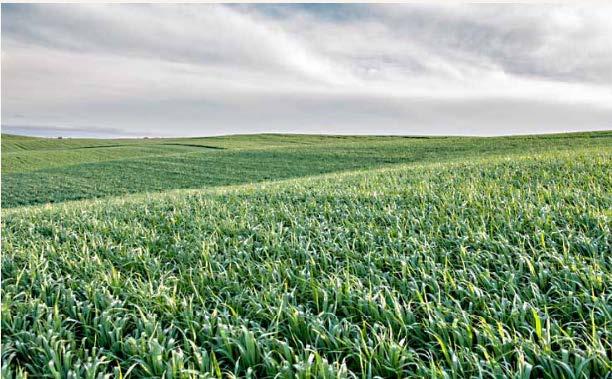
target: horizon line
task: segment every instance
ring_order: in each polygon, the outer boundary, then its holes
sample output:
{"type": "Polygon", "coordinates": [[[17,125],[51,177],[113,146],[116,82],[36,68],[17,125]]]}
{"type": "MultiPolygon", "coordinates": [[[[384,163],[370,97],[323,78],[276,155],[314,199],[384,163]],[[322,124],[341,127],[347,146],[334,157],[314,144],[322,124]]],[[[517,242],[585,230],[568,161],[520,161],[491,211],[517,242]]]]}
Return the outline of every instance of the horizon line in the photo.
{"type": "Polygon", "coordinates": [[[9,136],[48,139],[84,139],[107,140],[130,139],[136,140],[147,139],[184,139],[207,138],[233,137],[248,136],[263,136],[267,135],[272,136],[311,136],[334,137],[384,137],[411,138],[494,138],[517,137],[531,137],[561,135],[571,135],[595,133],[607,133],[612,132],[612,128],[608,129],[586,130],[574,131],[525,133],[493,135],[443,134],[438,135],[432,134],[349,134],[307,133],[271,132],[235,133],[207,135],[181,136],[152,136],[148,135],[108,137],[66,136],[59,135],[55,136],[44,136],[11,132],[5,133],[3,130],[0,134],[2,137],[9,136]]]}

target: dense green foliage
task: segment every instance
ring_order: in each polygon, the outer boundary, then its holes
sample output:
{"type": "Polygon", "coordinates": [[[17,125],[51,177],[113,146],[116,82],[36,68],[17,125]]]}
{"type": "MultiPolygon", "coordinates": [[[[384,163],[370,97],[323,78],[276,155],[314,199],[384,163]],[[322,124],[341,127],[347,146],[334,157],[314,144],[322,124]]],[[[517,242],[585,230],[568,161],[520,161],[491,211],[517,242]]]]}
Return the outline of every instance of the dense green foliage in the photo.
{"type": "Polygon", "coordinates": [[[517,154],[555,150],[565,150],[583,147],[609,147],[612,143],[612,132],[530,137],[478,138],[422,138],[382,137],[270,135],[217,137],[181,139],[115,140],[59,140],[6,136],[2,137],[2,208],[146,192],[233,185],[294,178],[335,172],[382,167],[401,163],[432,162],[454,160],[476,159],[482,156],[517,154]]]}
{"type": "MultiPolygon", "coordinates": [[[[369,170],[223,188],[136,195],[2,210],[2,376],[66,377],[222,377],[466,377],[571,378],[608,377],[611,369],[611,271],[612,147],[608,133],[545,138],[362,140],[304,148],[223,146],[221,150],[152,157],[140,160],[126,159],[105,176],[93,172],[83,183],[112,178],[122,166],[128,172],[158,168],[160,175],[170,175],[172,163],[193,175],[196,169],[212,173],[206,185],[235,184],[359,168],[369,170]],[[412,163],[376,168],[405,159],[412,163]]],[[[180,188],[146,176],[140,189],[180,188]]],[[[3,172],[3,202],[16,197],[16,184],[6,193],[3,172]]],[[[116,167],[107,162],[82,164],[93,169],[116,167]]]]}

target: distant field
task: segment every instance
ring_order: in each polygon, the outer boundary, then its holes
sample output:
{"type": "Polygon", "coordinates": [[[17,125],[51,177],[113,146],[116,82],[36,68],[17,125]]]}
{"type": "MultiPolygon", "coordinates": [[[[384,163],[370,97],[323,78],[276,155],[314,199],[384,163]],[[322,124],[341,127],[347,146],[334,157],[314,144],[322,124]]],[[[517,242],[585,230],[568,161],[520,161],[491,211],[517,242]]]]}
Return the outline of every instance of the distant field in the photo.
{"type": "Polygon", "coordinates": [[[529,137],[479,138],[326,137],[269,135],[167,140],[44,140],[2,136],[2,377],[32,377],[299,378],[607,378],[612,370],[612,132],[529,137]]]}
{"type": "Polygon", "coordinates": [[[158,192],[173,189],[191,189],[242,184],[301,177],[336,172],[368,169],[404,163],[410,163],[473,159],[481,157],[594,147],[609,148],[612,144],[612,132],[601,132],[531,137],[481,138],[428,138],[274,135],[237,136],[181,139],[111,140],[79,139],[48,139],[2,135],[2,208],[147,192],[158,192]]]}

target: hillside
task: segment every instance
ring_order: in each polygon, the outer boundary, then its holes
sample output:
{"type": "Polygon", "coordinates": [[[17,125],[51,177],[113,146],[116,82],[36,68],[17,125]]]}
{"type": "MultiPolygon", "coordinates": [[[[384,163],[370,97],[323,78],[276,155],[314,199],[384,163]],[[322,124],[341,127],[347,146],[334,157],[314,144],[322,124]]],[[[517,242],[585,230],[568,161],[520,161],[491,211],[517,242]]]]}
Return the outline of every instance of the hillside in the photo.
{"type": "MultiPolygon", "coordinates": [[[[117,377],[328,377],[474,377],[567,378],[606,377],[611,369],[611,271],[612,147],[610,132],[564,136],[475,139],[346,138],[344,142],[325,137],[307,143],[303,137],[262,136],[250,147],[233,138],[181,140],[172,149],[199,144],[224,148],[160,154],[163,143],[149,141],[127,146],[117,160],[105,160],[104,154],[82,157],[53,168],[33,159],[8,175],[3,172],[3,206],[132,192],[146,192],[126,196],[2,210],[2,376],[95,377],[101,373],[117,377]],[[38,192],[33,196],[18,194],[26,183],[38,192]],[[72,178],[80,179],[84,188],[76,195],[72,178]],[[194,186],[208,187],[200,190],[166,191],[194,186]],[[54,187],[52,177],[62,178],[54,187]]],[[[15,157],[2,153],[3,162],[18,167],[15,157]]],[[[59,162],[69,149],[50,150],[59,162]]]]}
{"type": "Polygon", "coordinates": [[[124,139],[112,140],[78,139],[50,139],[2,135],[2,207],[6,208],[19,206],[123,195],[132,193],[157,192],[175,189],[192,189],[236,185],[310,176],[328,173],[361,170],[411,163],[458,161],[498,156],[587,148],[611,149],[612,143],[612,131],[561,135],[485,138],[445,137],[430,138],[285,135],[251,135],[217,137],[170,139],[124,139]]]}

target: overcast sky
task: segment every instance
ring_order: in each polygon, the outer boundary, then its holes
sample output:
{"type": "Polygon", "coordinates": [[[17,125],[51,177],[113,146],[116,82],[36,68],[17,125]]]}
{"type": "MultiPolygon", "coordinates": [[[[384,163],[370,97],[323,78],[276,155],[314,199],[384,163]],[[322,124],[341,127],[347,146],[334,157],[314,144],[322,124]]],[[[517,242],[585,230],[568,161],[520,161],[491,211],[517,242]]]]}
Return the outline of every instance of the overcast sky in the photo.
{"type": "Polygon", "coordinates": [[[593,3],[584,6],[576,5],[381,5],[350,4],[340,5],[78,5],[74,4],[2,5],[2,131],[39,135],[104,136],[185,136],[267,132],[365,134],[490,135],[612,129],[612,6],[593,3]]]}

